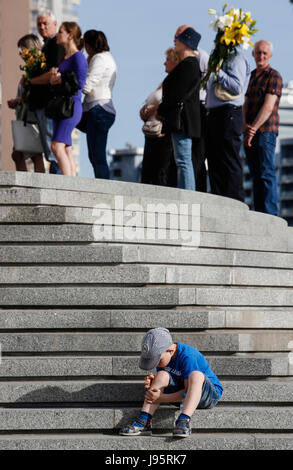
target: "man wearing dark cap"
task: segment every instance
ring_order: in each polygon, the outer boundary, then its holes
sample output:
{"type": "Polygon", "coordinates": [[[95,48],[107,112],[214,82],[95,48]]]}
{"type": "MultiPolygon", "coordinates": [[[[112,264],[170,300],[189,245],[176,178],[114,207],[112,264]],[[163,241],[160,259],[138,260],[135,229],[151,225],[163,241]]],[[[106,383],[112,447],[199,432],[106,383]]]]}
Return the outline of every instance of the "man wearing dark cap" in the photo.
{"type": "Polygon", "coordinates": [[[167,329],[159,327],[148,331],[142,341],[141,354],[139,368],[150,371],[156,367],[157,375],[149,374],[145,380],[145,387],[147,391],[140,415],[133,423],[126,426],[120,431],[120,435],[127,436],[151,435],[151,423],[153,415],[161,403],[180,402],[184,399],[182,410],[176,422],[172,436],[181,438],[188,437],[191,433],[191,418],[196,408],[213,408],[218,402],[223,392],[223,388],[217,377],[210,367],[204,356],[194,347],[178,342],[174,343],[170,333],[167,329]]]}
{"type": "Polygon", "coordinates": [[[171,134],[177,171],[178,187],[182,189],[196,190],[196,185],[192,161],[192,139],[200,136],[201,129],[200,120],[199,88],[200,80],[200,71],[198,62],[194,52],[197,48],[201,37],[193,28],[188,27],[180,34],[175,37],[175,50],[180,58],[180,62],[168,75],[163,82],[162,89],[162,101],[158,108],[157,114],[159,119],[163,120],[163,132],[171,134]],[[178,109],[178,105],[181,106],[181,114],[178,109]]]}
{"type": "MultiPolygon", "coordinates": [[[[205,162],[206,160],[206,145],[205,141],[206,137],[205,133],[206,131],[206,109],[205,105],[206,97],[206,91],[204,88],[200,88],[199,94],[200,102],[201,126],[201,134],[200,138],[194,138],[192,145],[192,157],[197,191],[203,192],[207,192],[207,174],[205,162]]],[[[202,48],[198,47],[195,53],[198,62],[202,79],[205,76],[208,70],[209,54],[202,48]]],[[[174,44],[176,40],[176,36],[180,35],[183,31],[192,26],[185,24],[177,28],[174,38],[174,44]]]]}

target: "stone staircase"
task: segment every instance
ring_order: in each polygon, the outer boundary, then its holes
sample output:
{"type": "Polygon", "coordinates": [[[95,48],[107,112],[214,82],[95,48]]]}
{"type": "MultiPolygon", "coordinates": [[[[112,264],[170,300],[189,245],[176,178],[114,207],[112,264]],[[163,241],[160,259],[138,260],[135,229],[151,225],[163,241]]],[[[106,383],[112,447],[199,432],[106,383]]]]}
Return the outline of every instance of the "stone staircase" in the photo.
{"type": "Polygon", "coordinates": [[[190,450],[195,449],[237,450],[293,449],[293,274],[293,230],[280,218],[252,212],[238,201],[190,191],[110,181],[2,171],[0,179],[0,342],[2,353],[0,368],[0,449],[190,450]],[[205,354],[224,386],[224,395],[213,410],[197,410],[193,417],[193,435],[188,439],[174,440],[170,433],[179,408],[173,405],[162,406],[153,419],[154,433],[152,437],[126,438],[118,436],[118,430],[138,413],[144,396],[143,382],[144,372],[138,368],[141,339],[148,329],[157,326],[169,327],[175,340],[191,344],[205,354]]]}

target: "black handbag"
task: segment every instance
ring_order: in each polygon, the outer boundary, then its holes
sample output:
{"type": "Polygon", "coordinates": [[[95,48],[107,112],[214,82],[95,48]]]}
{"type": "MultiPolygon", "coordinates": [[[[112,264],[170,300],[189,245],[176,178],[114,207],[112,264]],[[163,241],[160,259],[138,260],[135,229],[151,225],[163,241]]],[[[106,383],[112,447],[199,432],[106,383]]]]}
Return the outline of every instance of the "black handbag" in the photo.
{"type": "Polygon", "coordinates": [[[61,85],[51,86],[51,96],[45,108],[45,114],[48,118],[56,120],[60,120],[67,119],[72,117],[74,113],[74,101],[73,97],[78,91],[79,87],[76,75],[73,71],[67,71],[62,74],[62,81],[61,85]]]}
{"type": "Polygon", "coordinates": [[[182,99],[177,103],[175,107],[174,107],[168,111],[168,115],[166,117],[166,122],[168,127],[171,131],[178,132],[182,131],[183,127],[182,113],[185,101],[186,101],[197,88],[200,84],[201,80],[201,78],[200,78],[192,85],[190,89],[182,99]]]}
{"type": "Polygon", "coordinates": [[[49,118],[55,120],[61,120],[69,118],[73,116],[74,112],[74,100],[72,96],[60,95],[54,95],[49,101],[45,109],[45,115],[49,118]]]}

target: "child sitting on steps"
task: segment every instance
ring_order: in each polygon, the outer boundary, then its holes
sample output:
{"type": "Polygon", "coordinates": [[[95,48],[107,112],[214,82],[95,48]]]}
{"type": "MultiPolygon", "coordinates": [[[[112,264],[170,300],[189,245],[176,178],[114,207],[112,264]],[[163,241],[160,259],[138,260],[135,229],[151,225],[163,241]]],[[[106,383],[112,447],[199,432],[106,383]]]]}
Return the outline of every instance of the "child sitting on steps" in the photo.
{"type": "Polygon", "coordinates": [[[120,435],[127,436],[150,435],[152,417],[160,404],[170,402],[180,402],[184,399],[182,411],[177,420],[173,432],[173,437],[188,437],[191,433],[191,427],[190,423],[192,415],[197,408],[201,409],[213,408],[218,402],[223,392],[223,388],[217,377],[202,354],[192,346],[178,342],[174,344],[170,333],[166,328],[156,328],[148,331],[142,341],[142,347],[139,368],[146,370],[151,370],[156,367],[157,371],[156,375],[150,374],[145,378],[145,386],[147,390],[140,415],[133,423],[126,426],[120,431],[120,435]]]}

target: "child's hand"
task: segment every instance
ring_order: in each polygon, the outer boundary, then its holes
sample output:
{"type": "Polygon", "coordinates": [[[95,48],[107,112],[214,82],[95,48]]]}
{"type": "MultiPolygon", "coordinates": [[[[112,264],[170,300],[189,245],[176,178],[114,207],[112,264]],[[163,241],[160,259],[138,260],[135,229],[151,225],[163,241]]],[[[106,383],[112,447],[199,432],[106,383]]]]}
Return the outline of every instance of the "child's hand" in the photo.
{"type": "Polygon", "coordinates": [[[147,390],[149,389],[151,385],[154,378],[154,376],[151,372],[150,374],[147,374],[149,375],[145,377],[144,381],[144,385],[147,390]]]}
{"type": "Polygon", "coordinates": [[[147,403],[152,404],[157,403],[159,402],[160,394],[161,396],[161,391],[157,389],[151,389],[147,391],[145,397],[147,403]]]}

